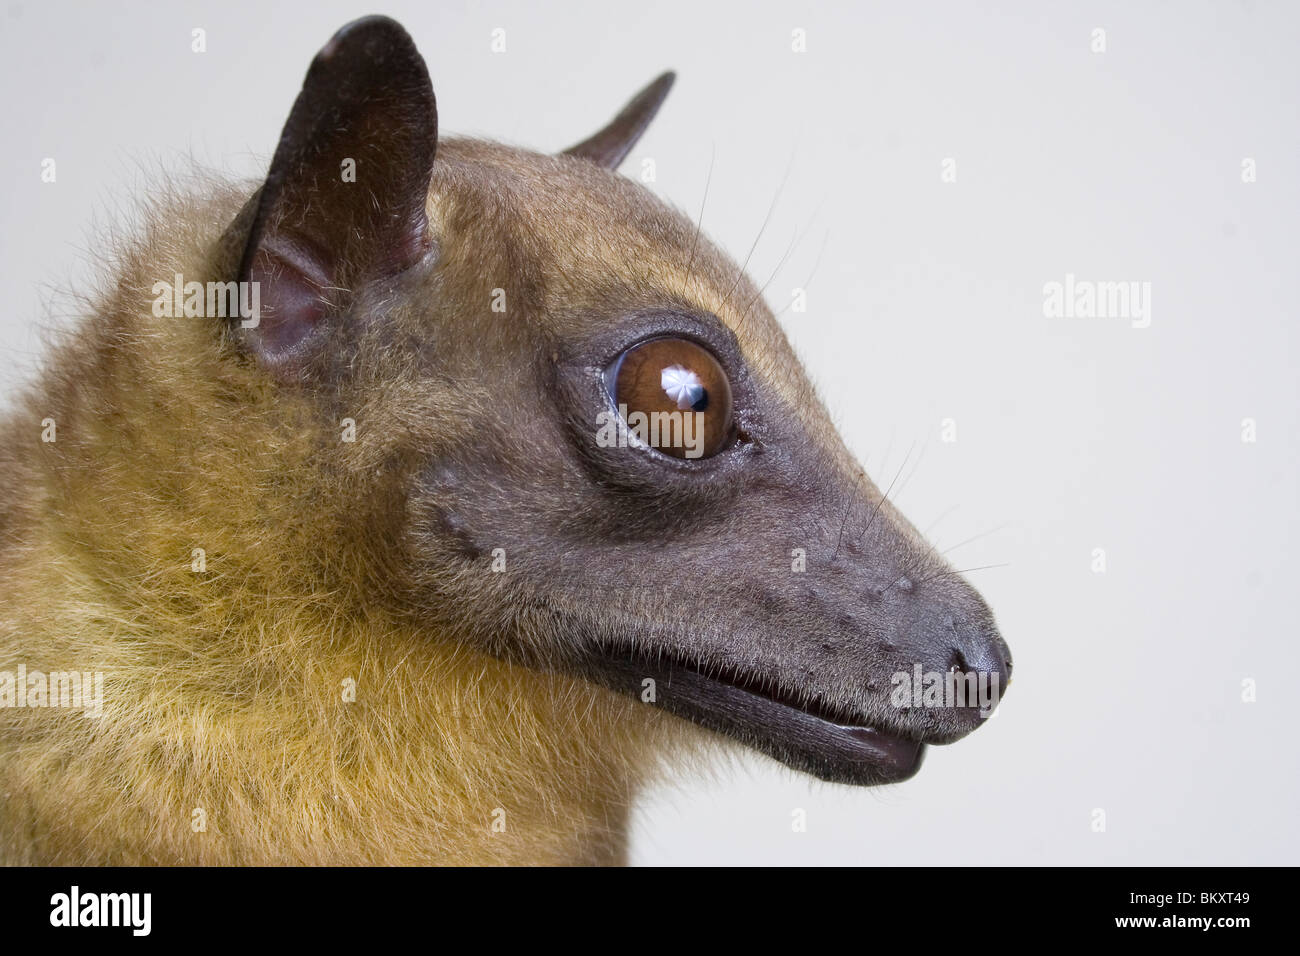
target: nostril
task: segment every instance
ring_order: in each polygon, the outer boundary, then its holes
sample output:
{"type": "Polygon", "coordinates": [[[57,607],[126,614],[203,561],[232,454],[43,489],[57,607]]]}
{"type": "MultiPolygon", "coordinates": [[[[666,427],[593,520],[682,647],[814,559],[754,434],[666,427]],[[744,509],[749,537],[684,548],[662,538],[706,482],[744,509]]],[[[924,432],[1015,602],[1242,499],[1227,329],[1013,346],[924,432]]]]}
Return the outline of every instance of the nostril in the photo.
{"type": "Polygon", "coordinates": [[[965,665],[962,670],[986,673],[990,675],[997,674],[1003,687],[1009,682],[1011,674],[1011,655],[1009,647],[997,630],[991,628],[976,630],[971,636],[970,644],[957,654],[965,665]]]}

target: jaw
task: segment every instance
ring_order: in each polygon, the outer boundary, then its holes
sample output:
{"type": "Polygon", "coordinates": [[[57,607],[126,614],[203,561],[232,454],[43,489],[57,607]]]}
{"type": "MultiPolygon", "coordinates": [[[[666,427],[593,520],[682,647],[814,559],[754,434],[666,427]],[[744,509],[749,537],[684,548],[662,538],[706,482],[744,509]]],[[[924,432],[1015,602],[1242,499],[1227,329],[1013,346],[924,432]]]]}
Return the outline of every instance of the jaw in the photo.
{"type": "Polygon", "coordinates": [[[805,702],[765,688],[759,681],[741,673],[704,672],[683,662],[631,652],[608,652],[592,655],[582,669],[585,678],[630,695],[747,745],[795,769],[829,782],[866,786],[900,782],[913,776],[921,766],[926,745],[920,740],[848,717],[819,702],[805,702]],[[646,699],[647,679],[654,680],[654,701],[646,699]]]}

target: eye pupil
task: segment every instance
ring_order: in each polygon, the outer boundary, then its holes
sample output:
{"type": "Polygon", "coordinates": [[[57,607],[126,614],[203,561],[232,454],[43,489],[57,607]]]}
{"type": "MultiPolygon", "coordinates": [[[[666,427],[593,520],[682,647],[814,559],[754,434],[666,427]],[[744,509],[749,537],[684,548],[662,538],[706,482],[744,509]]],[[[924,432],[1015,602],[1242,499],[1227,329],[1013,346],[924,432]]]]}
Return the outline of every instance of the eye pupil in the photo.
{"type": "Polygon", "coordinates": [[[610,394],[628,426],[644,443],[674,457],[692,459],[714,455],[727,444],[733,434],[730,383],[718,360],[705,348],[686,339],[663,337],[648,340],[625,351],[611,366],[610,394]]]}

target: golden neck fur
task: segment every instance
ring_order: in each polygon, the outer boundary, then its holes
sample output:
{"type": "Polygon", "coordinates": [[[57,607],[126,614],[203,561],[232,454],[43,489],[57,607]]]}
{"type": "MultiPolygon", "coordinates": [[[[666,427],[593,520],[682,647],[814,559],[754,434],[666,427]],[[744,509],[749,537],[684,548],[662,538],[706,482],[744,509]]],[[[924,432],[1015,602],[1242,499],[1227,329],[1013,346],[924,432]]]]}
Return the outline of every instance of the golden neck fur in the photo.
{"type": "MultiPolygon", "coordinates": [[[[0,861],[13,864],[479,863],[618,862],[624,857],[629,804],[638,788],[657,768],[671,718],[578,680],[527,670],[474,652],[452,637],[406,621],[388,602],[401,468],[381,442],[328,443],[312,410],[269,386],[253,366],[230,361],[219,337],[201,320],[158,320],[148,314],[149,288],[160,276],[217,276],[230,267],[220,236],[248,194],[229,187],[209,187],[201,201],[172,196],[153,212],[145,237],[123,256],[115,283],[87,321],[56,349],[45,374],[11,414],[0,435],[0,581],[0,669],[104,672],[103,716],[50,708],[0,708],[0,861]],[[41,440],[46,420],[54,421],[55,441],[41,440]]],[[[427,420],[417,395],[389,395],[368,406],[368,435],[404,434],[427,420]]]]}

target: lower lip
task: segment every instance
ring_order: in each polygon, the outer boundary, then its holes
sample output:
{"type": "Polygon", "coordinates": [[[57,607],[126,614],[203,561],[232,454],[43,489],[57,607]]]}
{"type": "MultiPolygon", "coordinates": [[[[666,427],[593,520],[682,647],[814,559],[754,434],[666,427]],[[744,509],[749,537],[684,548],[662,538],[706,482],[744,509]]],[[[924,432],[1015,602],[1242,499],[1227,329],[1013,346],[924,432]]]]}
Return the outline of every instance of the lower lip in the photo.
{"type": "Polygon", "coordinates": [[[730,683],[709,678],[694,669],[662,661],[632,660],[611,655],[592,676],[614,689],[640,697],[643,679],[654,676],[658,685],[658,705],[683,718],[740,741],[797,770],[811,774],[823,780],[854,785],[875,785],[903,781],[919,771],[926,745],[869,727],[843,724],[730,683]]]}
{"type": "Polygon", "coordinates": [[[861,753],[860,759],[884,770],[894,769],[899,780],[914,774],[918,770],[924,754],[924,744],[886,734],[873,728],[827,724],[832,729],[832,735],[843,740],[846,749],[861,753]]]}

